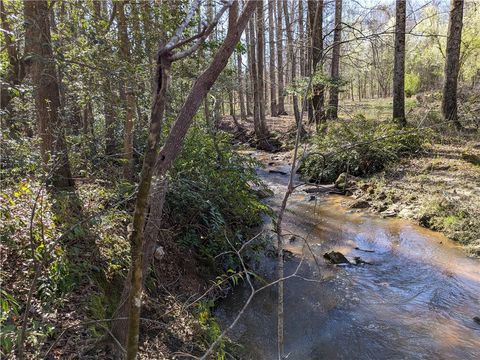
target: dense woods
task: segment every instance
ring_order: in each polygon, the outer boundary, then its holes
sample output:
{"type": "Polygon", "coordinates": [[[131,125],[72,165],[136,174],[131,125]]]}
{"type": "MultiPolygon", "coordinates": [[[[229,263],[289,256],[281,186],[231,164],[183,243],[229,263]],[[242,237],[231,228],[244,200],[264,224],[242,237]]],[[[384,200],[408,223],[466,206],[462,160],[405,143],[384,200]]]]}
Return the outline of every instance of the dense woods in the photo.
{"type": "Polygon", "coordinates": [[[290,232],[289,204],[307,185],[306,203],[330,192],[354,197],[352,208],[369,208],[385,217],[400,216],[445,234],[471,256],[480,257],[479,220],[480,148],[480,3],[475,1],[225,0],[0,0],[1,115],[1,308],[0,349],[2,358],[143,358],[250,359],[229,335],[256,294],[268,287],[276,288],[275,359],[287,358],[289,351],[284,289],[289,283],[289,256],[301,256],[287,246],[301,238],[314,266],[320,266],[306,237],[290,232]],[[215,309],[235,288],[245,286],[252,291],[237,317],[227,325],[216,320],[215,309]],[[267,274],[257,273],[258,264],[273,256],[277,260],[267,274]],[[272,188],[276,175],[289,179],[272,188]]]}

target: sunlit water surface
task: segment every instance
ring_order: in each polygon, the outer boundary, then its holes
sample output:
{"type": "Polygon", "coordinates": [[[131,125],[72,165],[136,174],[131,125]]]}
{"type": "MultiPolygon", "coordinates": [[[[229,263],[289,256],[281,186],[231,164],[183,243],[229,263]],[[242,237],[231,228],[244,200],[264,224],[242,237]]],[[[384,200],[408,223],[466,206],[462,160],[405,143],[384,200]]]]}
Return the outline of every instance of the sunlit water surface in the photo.
{"type": "MultiPolygon", "coordinates": [[[[314,199],[300,190],[291,197],[285,221],[285,232],[299,235],[293,243],[288,242],[288,249],[298,256],[285,263],[286,275],[295,271],[301,258],[305,257],[297,277],[288,279],[285,284],[285,351],[289,359],[480,359],[480,325],[473,321],[473,316],[480,316],[480,261],[467,257],[456,245],[441,235],[400,219],[385,219],[369,213],[349,211],[339,204],[346,199],[335,194],[314,199]],[[340,267],[327,264],[323,258],[324,253],[333,250],[340,251],[351,260],[357,256],[372,264],[340,267]],[[307,239],[311,252],[305,245],[301,237],[307,239]]],[[[276,287],[272,286],[258,293],[230,334],[231,338],[243,347],[249,359],[276,359],[276,287]]],[[[222,302],[215,313],[224,327],[230,324],[249,296],[249,287],[237,287],[229,297],[222,302]]],[[[267,168],[258,172],[275,192],[275,196],[267,201],[276,209],[283,194],[288,177],[280,174],[270,174],[267,168]]],[[[275,279],[275,259],[266,257],[258,270],[260,274],[275,279]]],[[[285,171],[288,167],[277,161],[273,168],[285,171]]],[[[255,155],[267,163],[269,155],[255,155]]]]}

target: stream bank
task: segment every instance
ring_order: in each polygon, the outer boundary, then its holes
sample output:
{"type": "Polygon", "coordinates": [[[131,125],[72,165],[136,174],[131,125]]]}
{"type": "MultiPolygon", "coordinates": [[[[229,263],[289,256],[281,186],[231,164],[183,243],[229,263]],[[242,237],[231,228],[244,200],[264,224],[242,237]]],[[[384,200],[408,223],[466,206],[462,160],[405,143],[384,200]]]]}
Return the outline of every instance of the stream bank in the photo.
{"type": "MultiPolygon", "coordinates": [[[[300,190],[291,195],[284,225],[288,240],[287,249],[295,255],[285,262],[286,276],[297,274],[285,281],[285,349],[290,359],[474,359],[480,358],[480,325],[474,320],[480,310],[480,264],[476,259],[467,258],[458,244],[442,235],[402,219],[386,219],[359,209],[345,209],[342,205],[347,198],[337,195],[314,195],[300,190]],[[332,250],[342,252],[350,261],[359,256],[369,263],[356,266],[334,266],[325,261],[323,254],[332,250]]],[[[243,359],[271,359],[276,357],[276,286],[271,286],[257,294],[229,337],[243,346],[243,359]]],[[[255,152],[253,156],[270,165],[258,172],[275,194],[266,202],[276,210],[286,187],[288,166],[284,154],[271,155],[255,152]]],[[[250,294],[249,287],[239,286],[220,304],[215,315],[223,327],[230,324],[250,294]]],[[[270,281],[275,273],[275,259],[266,257],[256,271],[270,281]]]]}

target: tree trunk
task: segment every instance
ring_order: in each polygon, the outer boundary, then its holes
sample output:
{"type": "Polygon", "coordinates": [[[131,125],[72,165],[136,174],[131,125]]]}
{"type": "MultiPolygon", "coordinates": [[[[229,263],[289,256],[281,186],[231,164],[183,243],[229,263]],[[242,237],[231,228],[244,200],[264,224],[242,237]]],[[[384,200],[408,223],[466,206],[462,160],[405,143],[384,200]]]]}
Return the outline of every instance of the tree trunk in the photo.
{"type": "Polygon", "coordinates": [[[8,20],[6,7],[3,0],[0,0],[0,23],[3,30],[3,34],[4,44],[1,45],[7,49],[8,63],[5,78],[0,83],[0,109],[5,109],[13,98],[13,93],[8,87],[19,85],[23,80],[26,74],[23,62],[19,57],[17,44],[12,37],[12,31],[8,20]]]}
{"type": "Polygon", "coordinates": [[[32,54],[27,63],[30,69],[34,86],[36,111],[37,115],[37,127],[41,140],[41,154],[46,167],[52,166],[52,175],[51,184],[58,189],[65,189],[72,188],[74,184],[71,173],[63,125],[59,115],[60,107],[60,99],[57,75],[55,68],[55,61],[51,45],[50,22],[50,9],[47,1],[31,1],[25,0],[24,5],[25,27],[26,25],[25,40],[26,53],[32,54]]]}
{"type": "MultiPolygon", "coordinates": [[[[309,5],[312,4],[309,8],[309,18],[312,40],[311,38],[312,54],[312,71],[319,72],[317,71],[322,71],[323,65],[323,0],[315,1],[309,0],[309,5]]],[[[312,109],[313,122],[318,126],[323,121],[324,117],[323,105],[324,105],[324,84],[314,84],[313,89],[313,96],[310,105],[312,109]]]]}
{"type": "MultiPolygon", "coordinates": [[[[289,16],[288,1],[284,1],[283,6],[285,22],[286,27],[287,39],[287,51],[291,64],[291,72],[292,82],[296,81],[295,80],[296,59],[294,51],[293,38],[293,32],[292,25],[290,21],[289,16]]],[[[300,112],[298,104],[298,99],[296,95],[292,95],[295,120],[297,125],[297,127],[300,120],[300,112]]]]}
{"type": "Polygon", "coordinates": [[[457,106],[457,87],[459,68],[459,64],[461,41],[463,22],[463,10],[464,0],[452,0],[451,4],[446,51],[445,76],[443,88],[442,111],[444,119],[451,122],[460,130],[462,126],[458,119],[457,106]]]}
{"type": "Polygon", "coordinates": [[[268,0],[268,10],[269,32],[269,61],[270,95],[270,110],[271,116],[276,116],[277,114],[276,87],[275,86],[276,81],[275,78],[275,61],[274,24],[274,13],[273,9],[275,0],[268,0]]]}
{"type": "Polygon", "coordinates": [[[303,0],[299,0],[299,49],[300,55],[299,60],[300,72],[300,76],[302,77],[306,76],[305,61],[304,52],[305,46],[304,41],[305,43],[304,13],[303,0]]]}
{"type": "Polygon", "coordinates": [[[144,279],[143,274],[146,272],[151,259],[146,257],[144,262],[145,248],[151,246],[150,242],[144,242],[144,228],[147,205],[158,150],[161,131],[166,102],[166,96],[169,80],[170,67],[169,54],[157,58],[157,69],[153,101],[150,119],[149,133],[145,155],[139,182],[132,225],[133,230],[130,237],[132,263],[127,281],[124,290],[123,300],[116,312],[116,316],[123,318],[128,314],[128,320],[121,319],[113,323],[112,330],[113,336],[123,345],[128,344],[127,350],[129,354],[135,353],[138,342],[138,333],[129,329],[138,329],[139,323],[139,312],[141,304],[141,296],[144,279]],[[133,336],[127,338],[128,333],[133,336]],[[127,334],[127,324],[129,330],[127,334]]]}
{"type": "Polygon", "coordinates": [[[247,58],[247,64],[248,76],[245,76],[246,92],[246,106],[247,116],[253,116],[252,105],[254,103],[253,90],[254,84],[253,86],[254,81],[253,66],[254,61],[252,58],[252,53],[251,49],[252,43],[251,37],[250,26],[247,26],[246,31],[247,58]]]}
{"type": "Polygon", "coordinates": [[[115,95],[112,90],[110,78],[106,76],[103,82],[103,94],[105,125],[104,135],[105,139],[105,154],[110,157],[114,155],[116,151],[115,124],[115,120],[116,118],[114,108],[115,99],[115,95]]]}
{"type": "MultiPolygon", "coordinates": [[[[140,314],[144,279],[154,251],[148,252],[144,250],[156,240],[150,236],[143,237],[144,231],[146,207],[155,166],[155,174],[157,179],[163,179],[165,175],[182,149],[185,136],[203,100],[227,64],[255,7],[255,1],[248,1],[241,15],[237,21],[238,1],[231,4],[227,36],[214,57],[209,67],[198,77],[178,114],[176,119],[170,130],[163,147],[157,157],[157,148],[161,131],[162,118],[165,107],[165,96],[168,76],[166,72],[170,65],[168,61],[170,53],[159,51],[157,70],[157,84],[154,94],[156,94],[152,108],[150,133],[139,183],[133,221],[133,230],[130,236],[132,259],[129,278],[126,284],[124,292],[129,294],[127,298],[123,298],[115,315],[120,319],[113,323],[112,331],[121,342],[127,340],[127,360],[133,360],[136,356],[138,345],[140,314]],[[126,316],[128,310],[128,334],[123,320],[126,316]]],[[[158,223],[163,211],[163,203],[151,198],[151,206],[148,221],[145,227],[148,231],[159,228],[158,223]]]]}
{"type": "Polygon", "coordinates": [[[240,106],[240,116],[243,121],[245,121],[247,116],[246,108],[245,107],[245,103],[244,82],[242,68],[242,56],[239,50],[236,54],[237,68],[237,77],[238,91],[240,106]]]}
{"type": "Polygon", "coordinates": [[[396,0],[396,13],[395,36],[395,42],[393,84],[393,119],[403,126],[406,126],[405,109],[405,40],[406,18],[406,0],[396,0]]]}
{"type": "MultiPolygon", "coordinates": [[[[250,42],[249,46],[250,54],[250,64],[252,77],[253,91],[253,96],[254,112],[253,116],[254,120],[254,128],[257,145],[261,148],[267,148],[266,139],[268,134],[264,122],[265,118],[264,116],[263,81],[259,72],[260,68],[263,75],[263,65],[261,60],[263,57],[263,44],[260,37],[255,32],[255,23],[257,26],[257,31],[258,33],[260,20],[259,19],[258,7],[263,7],[263,2],[258,0],[257,5],[256,22],[253,18],[249,23],[249,34],[250,42]],[[255,42],[256,34],[257,36],[257,41],[255,42]]],[[[260,30],[263,31],[263,26],[260,26],[260,30]]]]}
{"type": "Polygon", "coordinates": [[[283,39],[282,12],[283,0],[277,0],[276,4],[277,6],[276,13],[277,11],[276,18],[277,23],[276,36],[277,58],[277,73],[278,81],[277,86],[278,96],[277,115],[287,115],[285,110],[284,77],[283,50],[284,52],[282,37],[283,39]]]}
{"type": "Polygon", "coordinates": [[[332,52],[331,77],[332,85],[330,89],[330,93],[328,115],[329,119],[337,119],[338,115],[338,105],[339,83],[340,79],[339,75],[340,57],[341,36],[342,6],[342,0],[335,0],[335,19],[334,40],[332,52]]]}
{"type": "MultiPolygon", "coordinates": [[[[123,72],[122,87],[125,94],[125,100],[123,105],[125,110],[124,135],[123,150],[123,177],[128,180],[133,180],[133,167],[134,163],[133,156],[133,130],[134,126],[135,104],[134,91],[132,85],[132,80],[129,73],[129,69],[123,72]]],[[[116,5],[118,21],[118,34],[120,45],[120,54],[126,68],[131,63],[130,58],[130,45],[128,35],[127,25],[124,8],[126,3],[122,1],[117,1],[116,5]]]]}
{"type": "Polygon", "coordinates": [[[263,0],[256,0],[257,7],[256,10],[256,51],[257,49],[256,68],[257,97],[258,105],[258,124],[260,131],[257,135],[257,139],[265,139],[268,134],[265,121],[265,83],[264,79],[265,74],[264,67],[264,22],[263,7],[264,3],[263,0]]]}

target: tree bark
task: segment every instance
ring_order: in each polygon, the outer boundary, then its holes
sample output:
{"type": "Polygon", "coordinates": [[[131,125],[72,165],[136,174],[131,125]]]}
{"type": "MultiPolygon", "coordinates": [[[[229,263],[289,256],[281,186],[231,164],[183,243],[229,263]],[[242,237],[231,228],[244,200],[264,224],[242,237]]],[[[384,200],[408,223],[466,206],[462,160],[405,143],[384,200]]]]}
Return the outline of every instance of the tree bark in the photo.
{"type": "Polygon", "coordinates": [[[134,359],[138,344],[138,332],[142,290],[143,286],[143,274],[146,272],[151,259],[145,258],[149,261],[144,261],[144,247],[150,247],[149,242],[144,243],[144,228],[147,205],[158,150],[161,131],[166,102],[166,96],[169,80],[170,64],[169,53],[162,54],[158,53],[157,60],[157,67],[153,103],[151,112],[149,133],[145,155],[139,182],[132,224],[133,231],[130,236],[132,266],[124,291],[124,295],[129,294],[129,297],[122,297],[123,300],[115,315],[122,318],[128,313],[128,320],[117,320],[112,327],[112,333],[122,345],[127,344],[127,358],[134,359]],[[128,323],[128,334],[126,331],[128,323]]]}
{"type": "Polygon", "coordinates": [[[405,115],[405,41],[406,19],[406,0],[396,0],[396,13],[395,36],[395,42],[393,84],[393,119],[398,122],[401,126],[407,126],[405,115]]]}
{"type": "Polygon", "coordinates": [[[339,75],[340,57],[341,36],[342,18],[342,0],[335,0],[335,18],[334,41],[332,51],[331,77],[332,85],[330,89],[330,93],[328,114],[328,118],[333,119],[337,119],[338,115],[338,105],[339,83],[340,79],[339,75]]]}
{"type": "Polygon", "coordinates": [[[238,91],[240,106],[240,115],[241,119],[245,121],[247,116],[246,108],[245,105],[245,101],[244,82],[242,68],[242,56],[240,51],[237,51],[236,55],[237,67],[237,77],[238,91]]]}
{"type": "Polygon", "coordinates": [[[443,88],[442,111],[444,119],[452,122],[460,130],[462,126],[458,118],[457,103],[457,86],[459,69],[459,65],[461,41],[463,22],[463,12],[464,0],[451,0],[451,4],[446,51],[445,76],[443,88]]]}
{"type": "Polygon", "coordinates": [[[252,105],[254,103],[253,90],[254,84],[253,64],[252,53],[251,49],[252,43],[250,30],[250,26],[246,26],[246,36],[247,58],[247,64],[248,76],[245,76],[246,94],[246,106],[247,116],[253,116],[252,105]]]}
{"type": "Polygon", "coordinates": [[[256,123],[256,134],[257,140],[262,148],[269,148],[266,143],[268,135],[265,119],[265,87],[264,74],[265,76],[264,67],[264,24],[263,7],[264,3],[263,0],[257,0],[256,3],[256,61],[256,100],[257,104],[256,123]]]}
{"type": "MultiPolygon", "coordinates": [[[[293,38],[293,33],[292,24],[290,21],[288,3],[289,2],[284,0],[283,6],[285,22],[287,37],[287,53],[291,63],[291,79],[293,83],[295,81],[296,73],[296,59],[294,51],[293,38]]],[[[292,98],[293,103],[294,115],[297,126],[300,121],[300,112],[298,102],[298,97],[295,95],[293,95],[292,98]]]]}
{"type": "MultiPolygon", "coordinates": [[[[309,5],[312,4],[309,8],[309,19],[311,31],[312,61],[312,71],[322,71],[323,65],[323,0],[315,1],[309,0],[309,5]]],[[[324,84],[314,84],[313,89],[313,96],[310,105],[312,108],[312,121],[318,126],[325,118],[323,107],[324,103],[324,84]]]]}
{"type": "MultiPolygon", "coordinates": [[[[253,86],[253,100],[254,110],[253,112],[254,128],[257,145],[261,148],[268,147],[266,143],[267,133],[264,122],[264,115],[262,119],[262,103],[264,106],[263,93],[263,83],[260,77],[258,64],[261,62],[258,52],[258,48],[263,48],[263,44],[259,45],[259,39],[255,42],[256,37],[255,28],[255,24],[258,24],[258,18],[255,22],[253,16],[249,24],[249,38],[250,42],[249,46],[250,60],[250,69],[252,77],[251,81],[253,86]]],[[[258,12],[258,3],[262,6],[262,1],[256,3],[258,12]]],[[[262,54],[263,50],[260,51],[262,54]]]]}
{"type": "MultiPolygon", "coordinates": [[[[161,181],[182,149],[185,136],[202,102],[222,71],[226,66],[255,7],[255,1],[248,1],[241,15],[237,20],[238,2],[234,1],[230,8],[229,23],[227,35],[208,68],[198,77],[178,114],[174,123],[158,156],[157,149],[165,104],[165,95],[167,85],[170,54],[160,49],[157,59],[157,86],[154,92],[155,96],[152,108],[150,131],[138,189],[133,221],[133,230],[130,236],[132,259],[129,278],[126,284],[124,292],[129,294],[127,302],[122,300],[115,316],[121,318],[113,324],[112,331],[119,341],[127,341],[127,360],[133,360],[137,354],[138,343],[141,301],[145,276],[154,251],[146,251],[156,239],[149,236],[144,240],[145,213],[153,175],[161,181]],[[125,315],[128,310],[128,333],[122,319],[125,315]]],[[[150,202],[151,207],[146,228],[148,232],[157,227],[163,211],[163,202],[156,202],[153,198],[150,202]]]]}
{"type": "Polygon", "coordinates": [[[299,0],[299,49],[300,55],[299,60],[300,72],[300,76],[303,77],[306,75],[305,66],[305,59],[304,54],[305,44],[304,11],[304,7],[303,0],[299,0]]]}
{"type": "Polygon", "coordinates": [[[270,93],[270,111],[272,117],[277,115],[276,87],[275,72],[275,61],[274,24],[274,13],[273,9],[275,0],[268,0],[268,9],[269,31],[269,63],[270,93]]]}
{"type": "Polygon", "coordinates": [[[277,76],[278,80],[277,85],[278,96],[277,115],[287,115],[285,108],[284,80],[283,47],[283,43],[282,36],[283,32],[282,11],[283,0],[277,0],[276,5],[276,22],[277,26],[276,31],[276,37],[277,59],[277,76]]]}
{"type": "Polygon", "coordinates": [[[51,169],[52,176],[51,183],[56,189],[72,189],[74,184],[71,173],[63,125],[59,115],[60,107],[61,106],[55,62],[51,45],[50,20],[50,9],[47,1],[32,1],[24,0],[25,34],[25,43],[26,53],[30,54],[28,64],[34,86],[35,102],[37,117],[37,127],[41,140],[40,148],[44,164],[51,169]]]}
{"type": "Polygon", "coordinates": [[[8,61],[7,69],[5,77],[0,83],[0,109],[5,109],[8,105],[14,96],[14,93],[8,88],[19,85],[22,82],[26,75],[23,61],[19,56],[17,43],[13,39],[11,34],[12,32],[8,17],[7,11],[3,0],[0,0],[0,23],[3,30],[4,45],[7,51],[8,61]]]}
{"type": "MultiPolygon", "coordinates": [[[[129,70],[124,71],[121,85],[125,94],[125,100],[123,105],[125,110],[124,135],[123,148],[123,177],[128,180],[133,180],[133,167],[134,163],[133,156],[133,135],[135,108],[134,90],[132,86],[132,80],[130,79],[129,70]]],[[[124,9],[125,5],[125,1],[117,1],[116,4],[118,24],[118,34],[120,45],[120,55],[125,67],[127,67],[131,63],[130,54],[130,45],[128,35],[126,18],[124,9]]]]}

